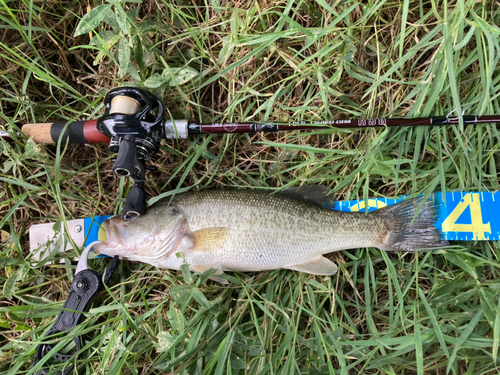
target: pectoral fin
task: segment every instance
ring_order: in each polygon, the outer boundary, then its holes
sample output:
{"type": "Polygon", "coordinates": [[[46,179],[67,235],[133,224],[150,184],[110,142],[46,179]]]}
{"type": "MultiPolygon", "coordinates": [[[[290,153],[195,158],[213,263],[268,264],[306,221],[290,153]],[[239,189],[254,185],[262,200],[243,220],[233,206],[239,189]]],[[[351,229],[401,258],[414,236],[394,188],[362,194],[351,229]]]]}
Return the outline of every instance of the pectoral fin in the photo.
{"type": "Polygon", "coordinates": [[[300,264],[297,264],[286,268],[290,269],[315,275],[334,275],[337,271],[337,265],[326,258],[322,256],[319,257],[314,259],[308,262],[300,264]]]}
{"type": "MultiPolygon", "coordinates": [[[[184,238],[184,246],[188,248],[182,251],[183,254],[192,271],[203,273],[212,268],[217,270],[216,275],[219,275],[223,273],[221,264],[216,253],[227,241],[229,229],[225,227],[211,227],[197,230],[189,233],[184,238]]],[[[227,280],[213,276],[209,278],[223,284],[228,284],[227,280]]]]}
{"type": "Polygon", "coordinates": [[[205,228],[189,233],[189,237],[191,238],[193,244],[190,250],[195,251],[206,251],[210,252],[219,248],[226,242],[229,229],[224,227],[213,227],[209,228],[205,228]]]}

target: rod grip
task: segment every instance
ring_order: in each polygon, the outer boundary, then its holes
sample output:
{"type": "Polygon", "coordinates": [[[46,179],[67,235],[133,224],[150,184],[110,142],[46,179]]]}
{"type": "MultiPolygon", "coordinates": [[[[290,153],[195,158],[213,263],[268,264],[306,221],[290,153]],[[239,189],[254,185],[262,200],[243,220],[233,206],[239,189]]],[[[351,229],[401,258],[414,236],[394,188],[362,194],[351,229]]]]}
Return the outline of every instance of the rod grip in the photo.
{"type": "Polygon", "coordinates": [[[100,132],[97,128],[97,120],[91,120],[87,121],[79,121],[73,122],[66,126],[67,123],[63,122],[32,124],[27,124],[22,127],[22,132],[27,136],[33,138],[34,142],[44,144],[55,144],[61,139],[63,143],[69,142],[70,143],[82,144],[91,143],[109,143],[109,138],[100,132]]]}
{"type": "Polygon", "coordinates": [[[54,143],[52,139],[50,133],[50,129],[53,123],[41,123],[37,124],[29,124],[23,125],[21,130],[27,137],[31,137],[34,142],[44,144],[50,144],[54,143]]]}

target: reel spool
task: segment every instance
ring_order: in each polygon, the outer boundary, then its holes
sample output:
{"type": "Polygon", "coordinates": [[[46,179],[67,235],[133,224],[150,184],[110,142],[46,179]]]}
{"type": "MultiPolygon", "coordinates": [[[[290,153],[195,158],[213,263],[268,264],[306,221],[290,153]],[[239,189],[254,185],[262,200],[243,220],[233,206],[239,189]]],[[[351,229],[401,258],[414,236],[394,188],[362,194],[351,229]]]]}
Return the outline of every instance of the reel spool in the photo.
{"type": "Polygon", "coordinates": [[[109,114],[125,114],[132,115],[138,112],[142,107],[140,103],[136,100],[129,96],[119,95],[111,99],[110,106],[109,114]]]}

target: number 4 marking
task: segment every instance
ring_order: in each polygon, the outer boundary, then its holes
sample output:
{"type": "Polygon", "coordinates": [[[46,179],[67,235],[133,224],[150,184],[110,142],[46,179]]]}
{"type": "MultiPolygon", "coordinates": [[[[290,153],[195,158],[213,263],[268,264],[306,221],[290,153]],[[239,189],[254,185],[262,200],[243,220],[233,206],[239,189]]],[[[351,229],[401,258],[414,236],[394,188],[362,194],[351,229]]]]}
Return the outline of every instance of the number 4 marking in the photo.
{"type": "Polygon", "coordinates": [[[458,203],[458,204],[450,214],[443,222],[442,227],[443,232],[447,232],[451,231],[458,232],[473,232],[473,240],[486,240],[485,234],[486,232],[491,233],[491,228],[490,223],[483,223],[480,201],[480,194],[475,193],[465,194],[462,201],[458,203]],[[471,218],[471,224],[457,224],[456,222],[460,216],[468,206],[470,208],[471,218]]]}

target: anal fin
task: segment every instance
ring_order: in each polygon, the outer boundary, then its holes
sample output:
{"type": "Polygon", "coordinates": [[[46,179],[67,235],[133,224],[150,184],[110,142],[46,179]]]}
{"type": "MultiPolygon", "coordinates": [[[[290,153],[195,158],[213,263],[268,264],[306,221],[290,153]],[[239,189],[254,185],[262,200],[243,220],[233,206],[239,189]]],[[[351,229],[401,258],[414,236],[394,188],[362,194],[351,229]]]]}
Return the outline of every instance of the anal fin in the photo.
{"type": "Polygon", "coordinates": [[[195,272],[203,273],[209,270],[210,269],[215,268],[213,269],[218,269],[218,272],[216,273],[220,274],[222,272],[217,266],[209,265],[198,265],[192,266],[190,265],[189,269],[195,272]]]}
{"type": "Polygon", "coordinates": [[[336,264],[321,255],[320,257],[314,259],[308,262],[291,266],[285,268],[289,269],[307,273],[315,275],[332,275],[337,272],[337,268],[336,264]]]}
{"type": "MultiPolygon", "coordinates": [[[[220,265],[199,265],[195,266],[190,266],[190,269],[195,272],[203,273],[207,271],[212,268],[217,270],[218,271],[214,274],[216,275],[220,275],[224,273],[220,265]]],[[[213,276],[212,276],[208,279],[210,279],[224,285],[228,285],[230,283],[227,280],[219,277],[213,276]]]]}

